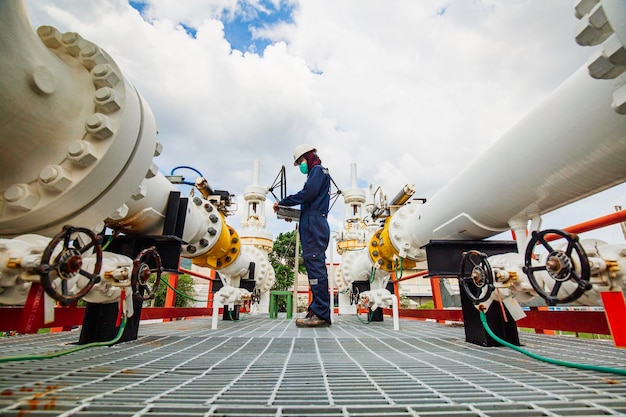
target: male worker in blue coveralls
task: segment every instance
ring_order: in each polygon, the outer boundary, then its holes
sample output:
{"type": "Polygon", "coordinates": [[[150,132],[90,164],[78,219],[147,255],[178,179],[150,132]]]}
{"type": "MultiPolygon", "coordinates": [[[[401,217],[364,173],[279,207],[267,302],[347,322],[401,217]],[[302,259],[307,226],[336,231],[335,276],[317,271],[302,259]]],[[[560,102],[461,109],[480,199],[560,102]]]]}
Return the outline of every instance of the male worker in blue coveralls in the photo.
{"type": "Polygon", "coordinates": [[[296,327],[325,327],[331,325],[330,308],[330,301],[327,270],[325,259],[325,253],[329,243],[330,233],[327,217],[329,209],[330,191],[330,177],[327,169],[323,167],[314,147],[303,143],[294,149],[294,166],[299,166],[300,171],[308,177],[302,190],[295,194],[286,197],[273,205],[274,212],[278,211],[278,206],[290,206],[301,205],[300,224],[299,228],[304,264],[306,268],[310,287],[313,295],[313,299],[309,306],[306,317],[296,319],[296,327]]]}

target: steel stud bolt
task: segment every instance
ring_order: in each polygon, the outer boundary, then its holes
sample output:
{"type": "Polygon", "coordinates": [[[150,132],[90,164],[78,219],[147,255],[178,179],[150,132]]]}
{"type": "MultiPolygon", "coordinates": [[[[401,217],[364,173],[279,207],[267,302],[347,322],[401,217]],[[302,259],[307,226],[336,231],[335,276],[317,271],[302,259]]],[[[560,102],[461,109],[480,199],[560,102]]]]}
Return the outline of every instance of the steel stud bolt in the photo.
{"type": "Polygon", "coordinates": [[[68,146],[67,151],[67,157],[74,163],[82,167],[86,167],[94,163],[98,158],[95,153],[90,143],[82,140],[78,140],[73,142],[68,146]]]}
{"type": "Polygon", "coordinates": [[[98,109],[101,113],[108,114],[115,112],[121,108],[121,99],[118,93],[113,89],[109,87],[102,87],[96,91],[94,101],[98,109]]]}
{"type": "Polygon", "coordinates": [[[109,138],[113,135],[113,131],[111,127],[110,128],[111,123],[109,118],[105,115],[100,113],[95,113],[87,118],[85,125],[87,131],[95,137],[102,140],[109,138]]]}
{"type": "Polygon", "coordinates": [[[80,53],[80,59],[86,69],[91,70],[97,65],[101,64],[105,64],[107,61],[103,54],[101,52],[98,47],[90,43],[85,43],[85,44],[80,53]]]}
{"type": "Polygon", "coordinates": [[[69,172],[61,166],[57,165],[49,165],[40,171],[39,177],[39,181],[42,186],[47,189],[54,191],[62,192],[70,186],[72,182],[69,172]]]}
{"type": "Polygon", "coordinates": [[[62,35],[61,40],[66,50],[71,56],[76,57],[79,55],[85,43],[84,39],[78,34],[73,32],[68,32],[62,35]]]}
{"type": "Polygon", "coordinates": [[[108,87],[114,87],[120,82],[120,78],[109,64],[98,64],[92,69],[91,73],[94,80],[94,83],[97,88],[108,87]]]}
{"type": "Polygon", "coordinates": [[[6,189],[4,193],[4,198],[9,207],[23,211],[28,211],[35,207],[39,200],[39,196],[32,187],[27,184],[15,184],[6,189]]]}
{"type": "Polygon", "coordinates": [[[60,48],[62,44],[61,41],[61,35],[58,30],[51,26],[41,26],[37,29],[37,33],[42,42],[49,48],[54,49],[60,48]]]}

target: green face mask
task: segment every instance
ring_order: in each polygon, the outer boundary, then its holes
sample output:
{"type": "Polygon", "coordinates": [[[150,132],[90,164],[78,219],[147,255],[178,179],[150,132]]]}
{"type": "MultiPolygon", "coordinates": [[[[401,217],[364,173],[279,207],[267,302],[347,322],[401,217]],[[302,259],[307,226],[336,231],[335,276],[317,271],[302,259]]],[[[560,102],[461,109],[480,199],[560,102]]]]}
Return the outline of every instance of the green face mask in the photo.
{"type": "Polygon", "coordinates": [[[300,172],[305,175],[308,174],[308,166],[306,162],[307,161],[303,161],[299,166],[300,172]]]}

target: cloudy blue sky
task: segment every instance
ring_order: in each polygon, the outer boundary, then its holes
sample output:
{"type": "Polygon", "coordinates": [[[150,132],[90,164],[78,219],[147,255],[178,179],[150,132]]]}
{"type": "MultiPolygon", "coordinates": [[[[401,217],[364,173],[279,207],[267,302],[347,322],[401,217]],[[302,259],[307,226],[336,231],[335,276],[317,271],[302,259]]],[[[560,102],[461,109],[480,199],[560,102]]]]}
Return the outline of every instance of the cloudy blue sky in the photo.
{"type": "MultiPolygon", "coordinates": [[[[485,150],[590,58],[591,51],[574,43],[576,22],[572,1],[519,0],[513,1],[479,0],[384,0],[135,0],[27,0],[33,26],[53,25],[63,32],[76,31],[108,52],[151,106],[159,126],[159,141],[165,146],[162,155],[155,160],[163,174],[180,165],[191,165],[203,173],[215,189],[225,189],[241,197],[245,186],[251,183],[253,160],[261,160],[261,184],[270,186],[282,164],[287,166],[289,192],[298,191],[305,178],[292,167],[292,148],[302,142],[314,144],[340,187],[350,186],[350,163],[356,162],[361,186],[377,183],[392,198],[404,184],[415,184],[416,196],[429,198],[471,160],[485,150]]],[[[616,204],[626,205],[626,187],[622,185],[545,216],[543,226],[559,228],[612,212],[616,204]]],[[[613,226],[592,235],[609,241],[624,242],[619,227],[613,226]]],[[[341,229],[344,203],[339,200],[330,218],[332,230],[341,229]]],[[[268,227],[276,234],[294,227],[271,217],[268,227]]],[[[240,219],[228,219],[237,228],[240,219]]]]}

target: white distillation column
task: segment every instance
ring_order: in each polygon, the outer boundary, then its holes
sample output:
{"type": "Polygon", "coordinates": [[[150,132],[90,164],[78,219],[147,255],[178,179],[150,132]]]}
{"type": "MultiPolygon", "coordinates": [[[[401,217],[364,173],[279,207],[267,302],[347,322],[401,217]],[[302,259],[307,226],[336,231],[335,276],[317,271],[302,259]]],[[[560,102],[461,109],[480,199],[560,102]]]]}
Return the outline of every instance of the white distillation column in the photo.
{"type": "MultiPolygon", "coordinates": [[[[406,205],[397,212],[389,226],[389,236],[397,251],[416,261],[425,260],[425,251],[420,248],[432,239],[480,240],[513,228],[518,238],[526,241],[526,229],[537,230],[541,222],[541,215],[562,207],[626,181],[626,60],[626,2],[615,0],[602,0],[598,2],[578,1],[575,13],[580,20],[576,40],[580,45],[598,45],[586,67],[580,68],[545,100],[484,153],[472,162],[424,205],[406,205]]],[[[510,269],[517,282],[507,284],[525,300],[529,295],[528,277],[521,271],[523,255],[510,254],[489,259],[500,272],[510,269]]],[[[620,250],[606,249],[612,255],[608,258],[590,260],[607,274],[616,276],[613,287],[620,286],[621,275],[615,273],[615,266],[603,268],[601,264],[615,265],[623,256],[620,250]]],[[[551,288],[549,273],[538,279],[551,288]]],[[[587,297],[580,302],[593,302],[587,297]]],[[[600,249],[591,253],[605,252],[600,249]]]]}
{"type": "MultiPolygon", "coordinates": [[[[371,216],[383,207],[385,200],[379,188],[369,188],[369,204],[366,203],[366,191],[357,187],[357,179],[356,164],[352,163],[351,168],[351,187],[346,189],[342,190],[346,207],[344,227],[342,231],[337,234],[337,249],[342,258],[341,266],[335,270],[335,279],[339,293],[339,305],[340,313],[351,314],[356,313],[356,305],[350,305],[354,302],[351,285],[355,282],[370,282],[370,289],[365,296],[368,300],[380,299],[390,293],[385,288],[389,278],[389,271],[380,267],[372,257],[371,242],[376,241],[375,234],[381,226],[371,216]],[[380,201],[376,201],[377,195],[380,201]]],[[[367,307],[375,306],[375,302],[367,307]]],[[[384,304],[380,306],[388,306],[384,304]]]]}
{"type": "Polygon", "coordinates": [[[338,308],[339,314],[356,314],[356,304],[351,302],[351,292],[354,276],[348,273],[344,274],[344,270],[348,271],[351,269],[347,265],[351,264],[357,252],[362,252],[366,246],[370,236],[364,221],[366,196],[365,190],[358,188],[357,181],[357,168],[356,163],[351,163],[351,186],[342,190],[345,205],[344,226],[342,230],[336,235],[337,245],[337,252],[342,258],[341,265],[335,269],[334,279],[338,292],[338,308]]]}

